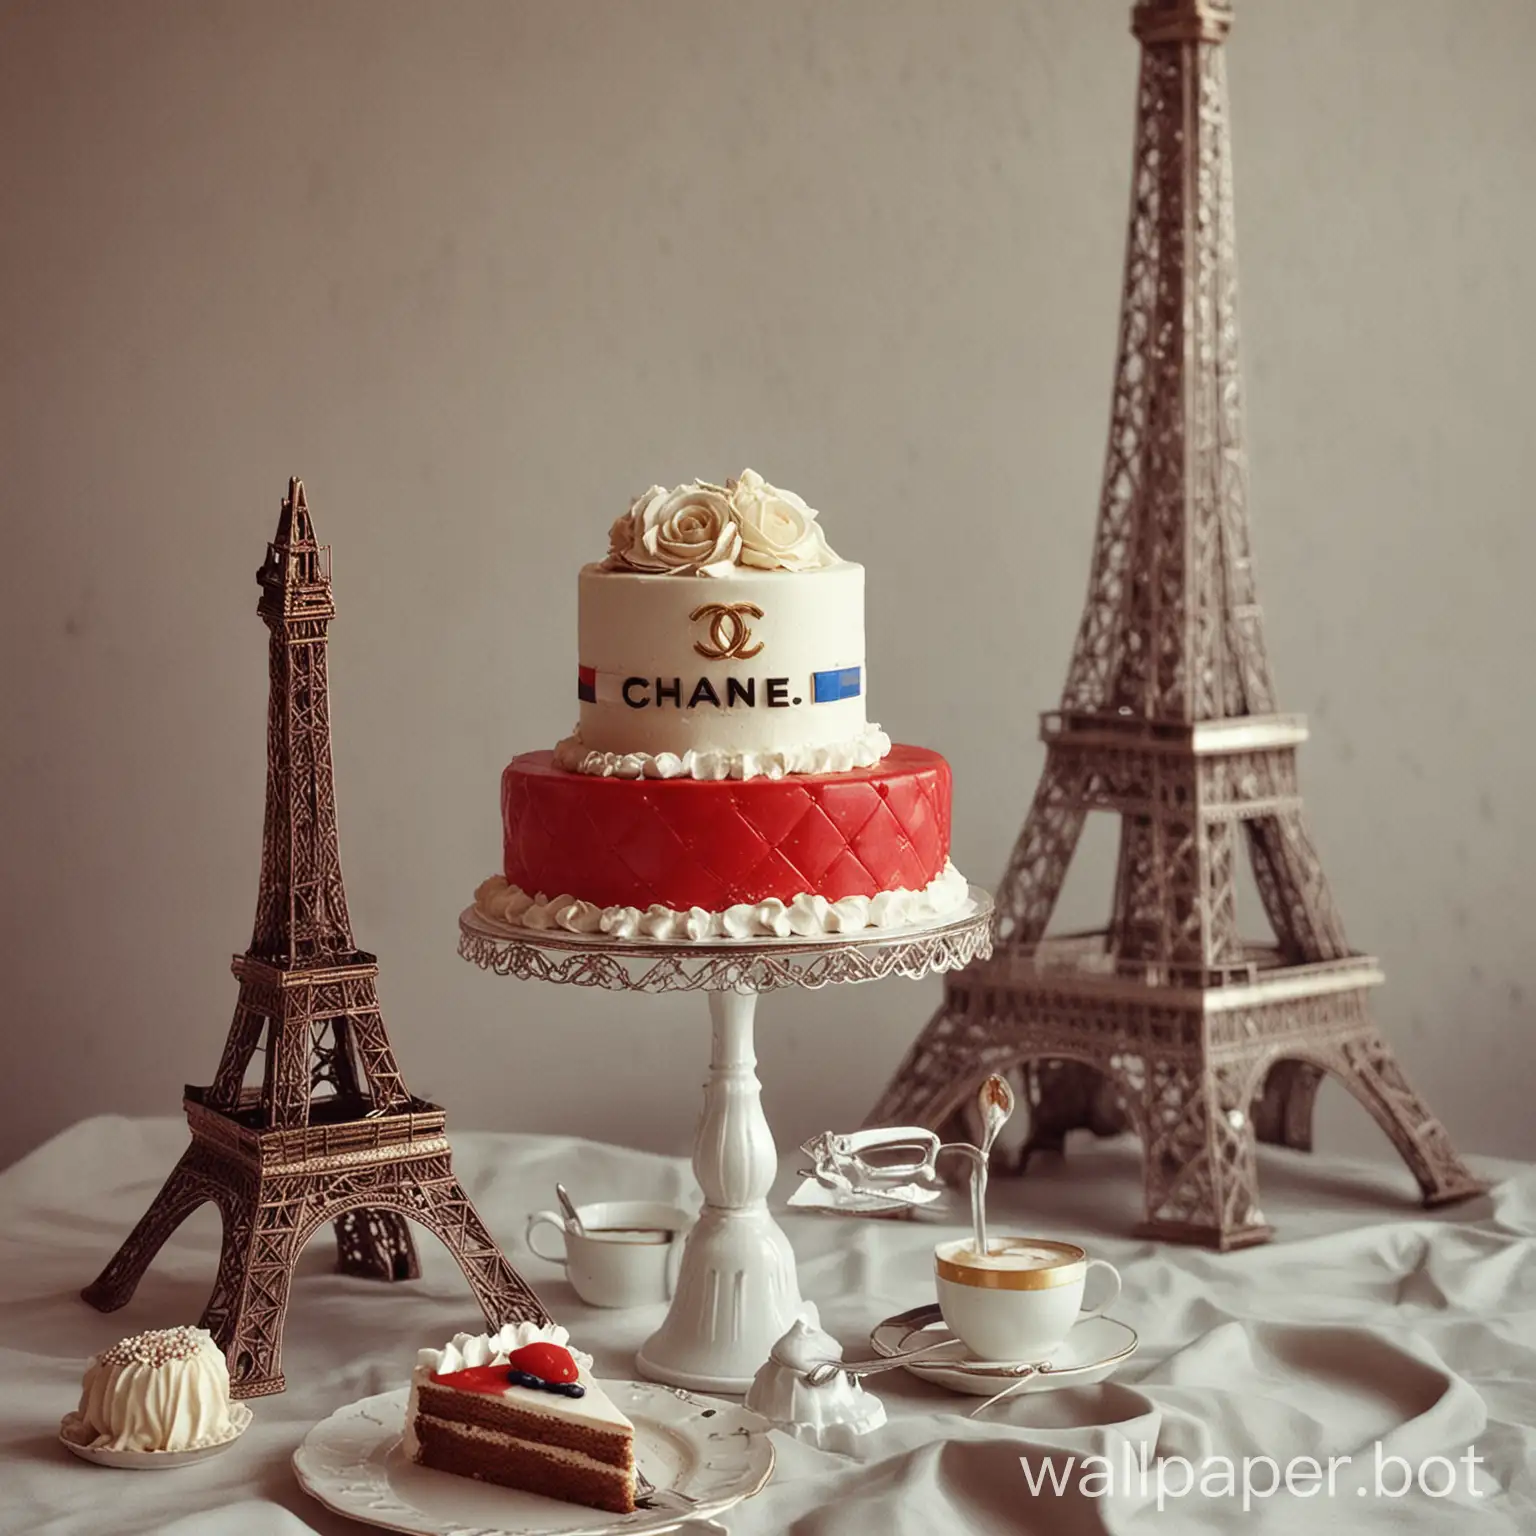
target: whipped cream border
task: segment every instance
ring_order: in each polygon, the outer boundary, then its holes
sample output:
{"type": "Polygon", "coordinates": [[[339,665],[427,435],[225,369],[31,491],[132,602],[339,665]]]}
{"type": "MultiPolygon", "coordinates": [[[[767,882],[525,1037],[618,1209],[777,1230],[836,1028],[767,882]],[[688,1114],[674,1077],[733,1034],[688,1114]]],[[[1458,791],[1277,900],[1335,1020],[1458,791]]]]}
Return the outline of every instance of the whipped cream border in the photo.
{"type": "Polygon", "coordinates": [[[417,1366],[432,1372],[446,1374],[473,1367],[506,1363],[512,1352],[535,1342],[545,1342],[567,1347],[579,1369],[590,1370],[593,1362],[591,1356],[571,1346],[569,1333],[561,1324],[542,1325],[534,1322],[507,1323],[494,1334],[457,1333],[442,1349],[425,1348],[418,1351],[417,1366]]]}
{"type": "Polygon", "coordinates": [[[554,762],[559,769],[584,775],[636,779],[747,780],[758,777],[775,780],[792,775],[839,773],[876,766],[892,751],[892,740],[878,724],[869,723],[857,737],[836,742],[757,751],[689,750],[681,754],[632,752],[621,754],[589,748],[582,739],[579,725],[554,748],[554,762]]]}
{"type": "Polygon", "coordinates": [[[683,911],[655,904],[644,910],[631,906],[601,907],[564,893],[551,898],[542,893],[531,895],[495,874],[476,889],[474,911],[484,920],[504,929],[559,930],[584,935],[677,942],[764,937],[810,937],[898,927],[941,918],[959,910],[969,897],[968,881],[947,859],[943,871],[922,890],[898,888],[867,896],[856,895],[834,900],[804,892],[787,903],[777,898],[734,905],[717,913],[698,907],[683,911]]]}

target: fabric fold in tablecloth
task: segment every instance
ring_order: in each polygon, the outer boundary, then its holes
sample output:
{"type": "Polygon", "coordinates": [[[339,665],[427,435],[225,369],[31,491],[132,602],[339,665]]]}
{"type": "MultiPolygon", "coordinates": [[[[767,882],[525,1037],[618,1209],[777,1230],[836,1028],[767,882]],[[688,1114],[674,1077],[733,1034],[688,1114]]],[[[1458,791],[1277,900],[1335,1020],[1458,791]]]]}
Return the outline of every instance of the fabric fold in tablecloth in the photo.
{"type": "MultiPolygon", "coordinates": [[[[1455,1210],[1423,1212],[1400,1166],[1263,1150],[1260,1175],[1277,1242],[1227,1256],[1129,1239],[1141,1184],[1134,1145],[1073,1143],[1066,1159],[1041,1158],[1025,1180],[993,1180],[994,1228],[1073,1238],[1121,1267],[1126,1287],[1111,1313],[1139,1330],[1140,1351],[1104,1386],[1014,1397],[972,1421],[976,1403],[895,1372],[871,1379],[891,1421],[844,1458],[777,1436],[778,1472],[764,1492],[725,1517],[735,1536],[900,1536],[1244,1531],[1269,1536],[1322,1532],[1506,1532],[1536,1536],[1536,1168],[1482,1160],[1494,1191],[1455,1210]],[[1307,1459],[1334,1477],[1309,1488],[1307,1459]]],[[[205,1207],[172,1238],[123,1312],[101,1317],[77,1297],[145,1208],[186,1142],[183,1123],[102,1118],[74,1127],[0,1175],[0,1534],[281,1536],[362,1529],[325,1511],[299,1489],[288,1462],[307,1429],[339,1405],[404,1383],[415,1349],[477,1322],[464,1281],[439,1245],[422,1235],[423,1278],[387,1287],[336,1275],[328,1234],[302,1255],[283,1347],[289,1391],[254,1403],[254,1426],[226,1456],[157,1477],[115,1473],[74,1462],[55,1441],[58,1419],[75,1404],[84,1358],[129,1331],[196,1320],[211,1286],[220,1238],[216,1213],[205,1207]]],[[[634,1349],[660,1321],[660,1309],[606,1313],[582,1307],[556,1267],[530,1256],[521,1239],[526,1215],[551,1204],[556,1177],[582,1198],[698,1199],[687,1162],[569,1138],[458,1133],[456,1164],[494,1235],[607,1376],[632,1375],[634,1349]]],[[[931,1297],[931,1246],[964,1226],[954,1210],[946,1222],[782,1216],[795,1248],[803,1289],[852,1358],[865,1356],[872,1325],[931,1297]]]]}

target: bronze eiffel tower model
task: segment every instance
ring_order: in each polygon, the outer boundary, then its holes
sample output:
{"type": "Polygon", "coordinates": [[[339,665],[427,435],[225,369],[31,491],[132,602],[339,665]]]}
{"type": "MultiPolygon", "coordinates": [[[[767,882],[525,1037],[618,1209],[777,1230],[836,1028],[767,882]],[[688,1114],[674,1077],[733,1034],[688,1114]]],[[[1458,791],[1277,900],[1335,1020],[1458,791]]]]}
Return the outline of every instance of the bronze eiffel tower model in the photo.
{"type": "Polygon", "coordinates": [[[328,546],[317,545],[302,483],[294,479],[258,579],[258,612],[270,629],[268,769],[261,878],[252,944],[232,965],[240,986],[233,1022],[213,1084],[184,1090],[192,1141],[150,1208],[84,1297],[103,1312],[124,1306],[164,1241],[194,1209],[211,1199],[222,1213],[223,1241],[218,1273],[202,1319],[227,1356],[234,1396],[249,1397],[282,1391],[281,1342],[294,1264],[313,1233],[334,1221],[342,1271],[385,1281],[413,1278],[420,1272],[407,1220],[434,1232],[457,1260],[490,1326],[548,1315],[496,1246],[453,1171],[443,1109],[409,1094],[387,1037],[376,990],[377,961],[354,944],[340,867],[331,753],[327,672],[327,626],[334,614],[328,546]],[[255,1055],[262,1055],[260,1085],[245,1083],[255,1055]]]}
{"type": "Polygon", "coordinates": [[[1367,991],[1383,979],[1377,960],[1351,950],[1303,817],[1295,766],[1304,720],[1277,712],[1250,561],[1237,325],[1233,211],[1224,43],[1231,21],[1230,0],[1148,0],[1132,9],[1141,55],[1133,189],[1113,412],[1090,587],[1060,710],[1041,719],[1047,764],[997,897],[999,943],[993,957],[948,977],[943,1003],[870,1116],[869,1124],[920,1123],[962,1135],[969,1101],[988,1072],[1012,1072],[1032,1112],[1030,1136],[1016,1165],[1083,1125],[1105,1134],[1129,1124],[1144,1142],[1145,1235],[1231,1248],[1268,1239],[1256,1182],[1255,1140],[1310,1150],[1313,1104],[1322,1073],[1333,1072],[1379,1122],[1417,1178],[1429,1206],[1480,1192],[1439,1123],[1409,1085],[1367,1012],[1367,991]],[[1121,818],[1111,921],[1105,932],[1047,939],[1047,927],[1088,811],[1121,818]],[[1275,943],[1248,944],[1238,931],[1234,874],[1244,840],[1275,943]]]}

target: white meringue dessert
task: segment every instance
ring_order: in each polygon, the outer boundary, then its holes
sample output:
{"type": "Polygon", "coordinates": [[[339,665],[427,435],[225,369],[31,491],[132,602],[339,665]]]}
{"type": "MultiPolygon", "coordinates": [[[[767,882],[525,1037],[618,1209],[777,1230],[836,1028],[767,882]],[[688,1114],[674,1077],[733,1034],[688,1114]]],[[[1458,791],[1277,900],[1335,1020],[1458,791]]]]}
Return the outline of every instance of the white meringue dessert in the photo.
{"type": "Polygon", "coordinates": [[[62,1422],[61,1434],[73,1446],[89,1451],[152,1454],[188,1452],[222,1446],[237,1437],[250,1424],[250,1409],[231,1399],[227,1361],[208,1331],[198,1326],[144,1332],[124,1339],[90,1360],[85,1371],[79,1407],[62,1422]]]}

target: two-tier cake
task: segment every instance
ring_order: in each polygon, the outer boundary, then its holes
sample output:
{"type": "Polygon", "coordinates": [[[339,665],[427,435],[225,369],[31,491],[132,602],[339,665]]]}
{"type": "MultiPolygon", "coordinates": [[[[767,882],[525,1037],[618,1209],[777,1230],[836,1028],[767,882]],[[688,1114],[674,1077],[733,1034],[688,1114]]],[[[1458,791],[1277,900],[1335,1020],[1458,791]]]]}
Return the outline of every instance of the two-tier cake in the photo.
{"type": "Polygon", "coordinates": [[[842,933],[940,918],[966,902],[967,884],[949,861],[951,772],[939,753],[897,744],[867,720],[863,566],[837,557],[807,503],[749,470],[723,485],[700,482],[645,492],[612,526],[608,558],[581,568],[578,592],[578,725],[555,749],[515,757],[502,775],[503,871],[477,889],[476,912],[491,924],[671,941],[842,933]]]}

